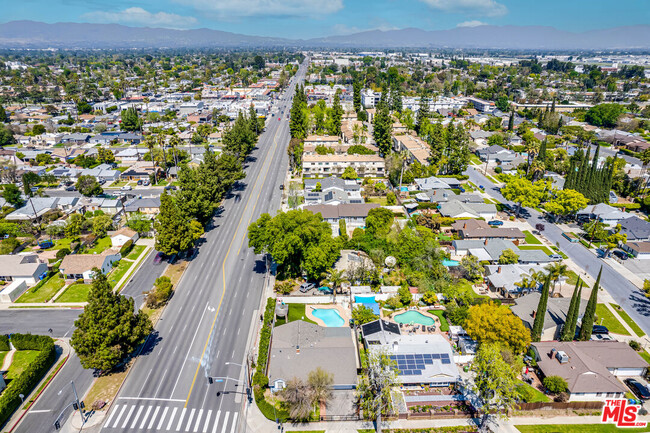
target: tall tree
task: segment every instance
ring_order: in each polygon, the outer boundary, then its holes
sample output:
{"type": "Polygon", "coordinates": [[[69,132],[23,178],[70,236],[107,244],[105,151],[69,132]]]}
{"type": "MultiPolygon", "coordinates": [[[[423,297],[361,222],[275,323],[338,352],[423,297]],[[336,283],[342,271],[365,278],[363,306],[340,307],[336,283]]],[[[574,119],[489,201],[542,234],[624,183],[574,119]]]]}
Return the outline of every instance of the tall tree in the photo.
{"type": "Polygon", "coordinates": [[[373,137],[381,155],[389,155],[392,144],[392,119],[389,111],[388,104],[382,103],[377,107],[377,111],[373,120],[373,137]]]}
{"type": "Polygon", "coordinates": [[[415,130],[418,135],[421,135],[421,132],[426,124],[429,122],[429,115],[430,117],[429,108],[429,99],[423,94],[420,98],[419,108],[418,108],[416,120],[415,130]]]}
{"type": "Polygon", "coordinates": [[[136,131],[141,129],[143,123],[138,114],[135,108],[130,107],[126,109],[121,112],[121,128],[127,131],[136,131]]]}
{"type": "Polygon", "coordinates": [[[582,341],[588,341],[592,334],[597,304],[597,298],[602,271],[602,265],[601,267],[594,286],[591,293],[582,319],[580,332],[578,340],[582,341]]]}
{"type": "Polygon", "coordinates": [[[531,339],[533,342],[537,342],[541,340],[541,336],[543,331],[544,323],[545,316],[547,308],[549,294],[551,277],[550,273],[549,273],[544,283],[541,293],[540,299],[538,304],[531,334],[531,339]]]}
{"type": "Polygon", "coordinates": [[[20,190],[14,183],[10,183],[5,185],[2,193],[2,197],[10,204],[15,208],[22,206],[23,202],[22,195],[20,190]]]}
{"type": "Polygon", "coordinates": [[[388,354],[379,350],[374,350],[369,352],[364,366],[365,374],[361,376],[356,392],[357,404],[371,419],[376,420],[377,432],[381,433],[382,422],[381,419],[382,415],[389,415],[392,411],[392,400],[391,393],[393,388],[400,383],[397,376],[395,362],[389,358],[388,354]]]}
{"type": "Polygon", "coordinates": [[[143,342],[153,329],[151,321],[143,311],[135,312],[133,299],[118,294],[114,292],[105,275],[95,268],[93,282],[88,298],[88,303],[79,317],[75,322],[75,328],[70,342],[80,360],[83,367],[101,370],[109,370],[114,367],[143,342]]]}
{"type": "Polygon", "coordinates": [[[144,142],[145,146],[149,149],[149,154],[150,152],[153,167],[154,185],[157,184],[157,174],[156,159],[154,156],[154,150],[156,146],[156,140],[154,136],[152,135],[147,135],[144,142]]]}
{"type": "Polygon", "coordinates": [[[1,104],[0,107],[0,123],[6,123],[8,120],[8,116],[5,109],[1,104]]]}
{"type": "Polygon", "coordinates": [[[156,218],[154,224],[154,229],[156,233],[155,246],[156,250],[168,255],[171,255],[187,249],[203,234],[203,228],[199,222],[191,219],[182,213],[174,198],[165,192],[160,197],[160,212],[156,218]]]}
{"type": "Polygon", "coordinates": [[[358,113],[362,109],[361,98],[361,92],[362,84],[359,80],[355,80],[353,83],[353,104],[354,110],[358,113]]]}
{"type": "Polygon", "coordinates": [[[581,300],[581,294],[583,282],[579,279],[574,290],[567,314],[567,316],[562,331],[560,339],[562,341],[570,341],[574,340],[581,300]]]}
{"type": "Polygon", "coordinates": [[[338,89],[334,97],[333,105],[331,113],[330,125],[331,125],[330,135],[341,136],[342,116],[344,111],[341,104],[340,99],[340,89],[338,89]]]}

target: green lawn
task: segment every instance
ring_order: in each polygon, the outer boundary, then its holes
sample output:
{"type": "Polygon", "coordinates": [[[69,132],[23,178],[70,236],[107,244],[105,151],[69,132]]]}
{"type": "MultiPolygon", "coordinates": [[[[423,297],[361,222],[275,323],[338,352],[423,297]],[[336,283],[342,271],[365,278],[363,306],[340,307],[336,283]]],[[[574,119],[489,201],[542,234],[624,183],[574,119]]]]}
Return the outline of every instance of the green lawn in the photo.
{"type": "Polygon", "coordinates": [[[597,303],[596,314],[598,318],[597,324],[601,324],[601,318],[602,320],[602,325],[608,328],[609,331],[616,334],[626,335],[630,335],[626,329],[616,318],[607,307],[605,304],[597,303]]]}
{"type": "Polygon", "coordinates": [[[374,197],[368,198],[367,202],[370,203],[376,203],[380,205],[381,206],[386,206],[387,204],[387,200],[385,196],[383,197],[374,197]]]}
{"type": "Polygon", "coordinates": [[[650,364],[650,353],[649,353],[645,350],[640,350],[642,351],[638,352],[641,357],[647,362],[650,364]]]}
{"type": "Polygon", "coordinates": [[[126,258],[130,260],[133,260],[137,259],[142,252],[146,247],[142,245],[137,245],[132,248],[132,249],[130,253],[128,254],[126,258]]]}
{"type": "Polygon", "coordinates": [[[630,432],[634,433],[639,432],[648,432],[648,428],[630,428],[620,429],[615,426],[615,424],[574,424],[546,425],[543,424],[539,425],[516,425],[515,427],[522,433],[609,433],[630,432]]]}
{"type": "Polygon", "coordinates": [[[553,254],[553,251],[547,247],[542,245],[519,245],[518,248],[522,250],[542,250],[545,254],[549,255],[553,254]]]}
{"type": "Polygon", "coordinates": [[[567,280],[567,284],[575,286],[577,284],[578,278],[578,274],[575,272],[571,270],[568,271],[567,280]]]}
{"type": "Polygon", "coordinates": [[[54,302],[61,303],[87,302],[89,292],[91,288],[91,284],[73,284],[66,289],[54,302]]]}
{"type": "Polygon", "coordinates": [[[428,310],[428,312],[438,317],[440,321],[440,330],[441,332],[445,332],[449,331],[449,324],[447,320],[444,316],[443,313],[445,313],[441,310],[428,310]]]}
{"type": "Polygon", "coordinates": [[[54,242],[54,246],[46,250],[57,250],[65,248],[70,249],[70,246],[74,239],[67,237],[59,239],[54,239],[53,242],[54,242]]]}
{"type": "Polygon", "coordinates": [[[111,287],[115,287],[122,278],[134,264],[134,262],[124,260],[120,260],[117,265],[109,274],[108,277],[111,287]]]}
{"type": "Polygon", "coordinates": [[[112,246],[110,237],[107,236],[96,240],[93,246],[84,252],[86,254],[100,254],[112,246]]]}
{"type": "Polygon", "coordinates": [[[480,295],[475,292],[472,286],[471,282],[465,279],[460,279],[456,285],[455,286],[462,292],[466,292],[470,295],[475,298],[490,298],[486,295],[480,295]]]}
{"type": "Polygon", "coordinates": [[[470,161],[475,164],[479,165],[483,164],[479,157],[474,154],[470,154],[470,161]]]}
{"type": "MultiPolygon", "coordinates": [[[[288,322],[299,320],[303,320],[307,322],[317,324],[311,320],[306,316],[305,312],[306,304],[289,304],[288,317],[288,322]]],[[[284,324],[284,322],[281,318],[276,321],[276,325],[284,324]]]]}
{"type": "Polygon", "coordinates": [[[520,386],[529,388],[533,390],[534,394],[534,396],[530,403],[541,402],[550,402],[551,400],[550,398],[543,393],[537,389],[520,380],[518,380],[518,387],[520,386]]]}
{"type": "Polygon", "coordinates": [[[541,241],[540,241],[529,231],[526,230],[522,232],[527,236],[525,238],[525,242],[528,244],[541,244],[541,241]]]}
{"type": "Polygon", "coordinates": [[[45,284],[38,288],[35,286],[27,291],[14,302],[18,303],[37,303],[49,301],[65,284],[62,274],[58,273],[50,278],[45,284]]]}
{"type": "Polygon", "coordinates": [[[8,352],[6,351],[0,351],[0,365],[2,365],[5,357],[6,356],[8,352]]]}
{"type": "Polygon", "coordinates": [[[28,365],[34,361],[40,352],[38,351],[25,350],[15,351],[12,362],[7,373],[5,377],[10,380],[15,379],[26,369],[28,365]]]}
{"type": "Polygon", "coordinates": [[[642,337],[646,335],[643,331],[631,318],[621,307],[615,304],[610,304],[630,327],[634,330],[638,337],[642,337]]]}

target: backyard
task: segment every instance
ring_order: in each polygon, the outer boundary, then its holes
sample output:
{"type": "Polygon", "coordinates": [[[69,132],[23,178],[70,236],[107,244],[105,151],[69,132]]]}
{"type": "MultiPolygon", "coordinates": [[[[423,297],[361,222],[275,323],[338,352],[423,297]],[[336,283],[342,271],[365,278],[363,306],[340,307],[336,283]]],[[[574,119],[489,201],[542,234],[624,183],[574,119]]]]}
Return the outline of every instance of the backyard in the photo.
{"type": "Polygon", "coordinates": [[[100,254],[106,250],[111,247],[112,243],[111,242],[111,238],[106,235],[105,237],[97,239],[91,248],[86,249],[84,252],[86,254],[100,254]]]}
{"type": "Polygon", "coordinates": [[[91,288],[91,284],[75,283],[67,288],[54,302],[61,303],[74,303],[87,302],[89,292],[91,288]]]}
{"type": "Polygon", "coordinates": [[[57,273],[41,286],[36,285],[28,290],[14,302],[18,303],[40,303],[49,301],[65,284],[64,280],[61,274],[57,273]]]}
{"type": "Polygon", "coordinates": [[[440,322],[440,329],[438,329],[442,332],[448,332],[449,330],[449,324],[447,320],[444,316],[444,311],[440,310],[428,310],[429,313],[434,315],[437,316],[440,322]]]}
{"type": "MultiPolygon", "coordinates": [[[[288,304],[288,310],[287,323],[292,322],[298,320],[303,320],[310,323],[315,323],[315,322],[307,318],[305,311],[306,305],[304,304],[288,304]]],[[[276,327],[283,324],[286,322],[282,319],[276,319],[276,327]]]]}

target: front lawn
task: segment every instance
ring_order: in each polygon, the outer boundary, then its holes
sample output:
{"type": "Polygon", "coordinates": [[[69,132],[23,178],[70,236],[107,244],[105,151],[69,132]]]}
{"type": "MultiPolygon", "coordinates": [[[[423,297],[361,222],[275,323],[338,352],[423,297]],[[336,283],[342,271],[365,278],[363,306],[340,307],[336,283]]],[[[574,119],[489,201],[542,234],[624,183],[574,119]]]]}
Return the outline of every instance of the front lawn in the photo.
{"type": "Polygon", "coordinates": [[[542,242],[533,235],[530,231],[526,230],[522,231],[525,235],[525,242],[528,244],[542,244],[542,242]]]}
{"type": "Polygon", "coordinates": [[[646,335],[636,322],[633,321],[626,311],[622,309],[619,305],[614,304],[610,304],[630,327],[634,330],[638,337],[642,337],[646,335]]]}
{"type": "Polygon", "coordinates": [[[32,363],[36,358],[39,355],[40,351],[24,350],[20,350],[15,352],[10,366],[5,378],[11,380],[18,378],[22,372],[26,369],[28,365],[32,363]]]}
{"type": "Polygon", "coordinates": [[[522,387],[532,390],[533,394],[532,399],[527,403],[546,402],[550,402],[551,400],[550,398],[540,391],[534,387],[520,380],[518,382],[517,388],[522,387]]]}
{"type": "Polygon", "coordinates": [[[111,239],[110,237],[106,236],[96,240],[92,247],[88,249],[83,253],[87,254],[100,254],[112,246],[111,239]]]}
{"type": "Polygon", "coordinates": [[[516,425],[515,427],[522,433],[609,433],[630,432],[634,433],[639,432],[648,432],[648,428],[630,428],[620,429],[614,424],[545,424],[547,425],[541,424],[537,425],[516,425]]]}
{"type": "Polygon", "coordinates": [[[88,296],[91,288],[90,284],[77,283],[70,286],[54,301],[60,303],[72,303],[87,302],[88,296]]]}
{"type": "Polygon", "coordinates": [[[637,353],[647,362],[650,364],[650,353],[649,353],[645,350],[641,350],[641,351],[637,353]]]}
{"type": "Polygon", "coordinates": [[[554,253],[547,247],[542,245],[519,245],[518,248],[522,250],[540,250],[544,252],[545,254],[550,255],[554,253]]]}
{"type": "Polygon", "coordinates": [[[108,275],[109,282],[113,288],[115,287],[128,271],[135,263],[130,261],[124,260],[120,260],[117,265],[108,275]]]}
{"type": "Polygon", "coordinates": [[[58,273],[53,276],[44,284],[40,287],[35,286],[27,291],[14,302],[18,303],[40,303],[49,301],[65,284],[62,274],[58,273]]]}
{"type": "Polygon", "coordinates": [[[438,317],[440,321],[440,331],[443,332],[448,332],[449,330],[449,324],[446,318],[445,318],[442,310],[428,310],[429,313],[434,315],[438,317]]]}
{"type": "Polygon", "coordinates": [[[130,260],[134,260],[138,258],[142,252],[146,247],[142,245],[137,245],[132,248],[132,249],[130,253],[128,254],[126,258],[130,260]]]}
{"type": "Polygon", "coordinates": [[[630,335],[626,328],[620,323],[607,307],[605,304],[597,303],[596,314],[598,319],[596,323],[601,324],[602,319],[602,325],[608,328],[609,331],[616,334],[626,335],[630,335]]]}
{"type": "Polygon", "coordinates": [[[568,271],[567,280],[567,284],[575,286],[577,284],[578,280],[579,277],[577,273],[571,270],[568,271]]]}

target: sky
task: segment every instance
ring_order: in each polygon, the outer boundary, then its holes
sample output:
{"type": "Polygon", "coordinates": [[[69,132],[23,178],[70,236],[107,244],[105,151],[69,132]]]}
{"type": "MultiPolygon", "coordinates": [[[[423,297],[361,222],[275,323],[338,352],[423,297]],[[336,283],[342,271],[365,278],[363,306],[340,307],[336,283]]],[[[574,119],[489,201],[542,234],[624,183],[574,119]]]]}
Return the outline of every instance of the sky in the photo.
{"type": "Polygon", "coordinates": [[[308,38],[347,34],[373,29],[388,30],[414,27],[426,30],[439,30],[467,26],[490,25],[542,25],[575,32],[629,25],[650,25],[650,9],[648,0],[517,0],[137,0],[3,0],[1,21],[30,20],[52,23],[59,22],[115,23],[137,27],[160,27],[181,29],[196,28],[207,28],[251,35],[297,38],[308,38]]]}

